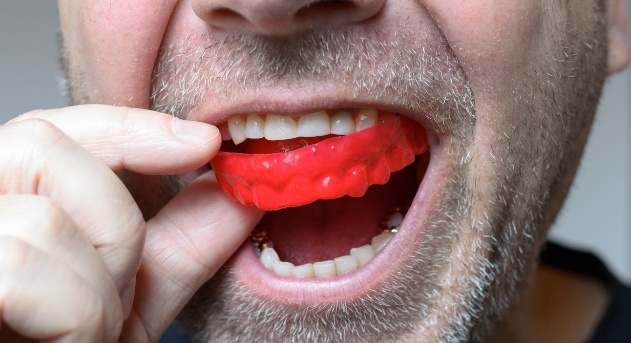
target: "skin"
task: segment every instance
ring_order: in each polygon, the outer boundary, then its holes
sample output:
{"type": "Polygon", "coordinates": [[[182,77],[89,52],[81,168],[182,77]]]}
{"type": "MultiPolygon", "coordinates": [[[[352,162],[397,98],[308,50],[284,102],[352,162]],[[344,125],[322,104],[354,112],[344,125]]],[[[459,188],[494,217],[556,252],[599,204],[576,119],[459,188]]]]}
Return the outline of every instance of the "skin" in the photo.
{"type": "MultiPolygon", "coordinates": [[[[211,173],[200,170],[218,151],[221,139],[215,126],[242,107],[281,110],[272,102],[280,93],[291,99],[293,113],[333,106],[332,100],[367,105],[403,102],[406,115],[421,122],[436,140],[430,172],[438,181],[430,207],[416,212],[431,233],[418,240],[430,252],[413,251],[404,263],[420,273],[385,285],[401,285],[413,315],[393,312],[381,320],[401,326],[369,337],[383,341],[480,341],[488,337],[501,341],[582,340],[554,322],[538,322],[540,296],[560,284],[576,289],[577,309],[573,327],[593,328],[607,299],[600,288],[585,282],[536,270],[536,256],[563,201],[581,155],[605,76],[625,68],[629,56],[624,41],[624,0],[609,0],[599,9],[596,1],[478,1],[440,0],[359,2],[351,13],[343,5],[321,13],[318,6],[307,7],[307,14],[289,19],[293,9],[280,1],[97,1],[59,0],[66,70],[75,104],[101,104],[27,113],[0,128],[0,139],[7,148],[0,152],[3,168],[0,224],[0,339],[17,336],[46,341],[155,341],[199,289],[181,319],[199,339],[265,341],[273,328],[255,324],[254,308],[282,316],[304,339],[316,323],[297,321],[302,309],[287,309],[260,296],[247,297],[231,287],[243,282],[225,271],[207,283],[245,239],[264,213],[229,200],[219,189],[211,173]],[[307,73],[308,65],[274,47],[305,31],[321,43],[345,31],[351,41],[366,36],[371,48],[383,41],[400,43],[384,46],[386,57],[354,55],[341,49],[341,41],[330,40],[331,52],[298,39],[286,46],[310,63],[336,52],[344,52],[339,63],[307,73]],[[397,70],[386,69],[394,79],[372,77],[353,65],[353,56],[375,68],[396,65],[429,66],[415,74],[428,83],[403,83],[394,90],[384,85],[397,80],[397,70]],[[241,337],[232,337],[217,308],[244,325],[241,337]],[[218,299],[228,306],[203,303],[202,299],[218,299]],[[228,15],[220,8],[229,8],[240,16],[228,15]],[[254,46],[259,54],[241,54],[254,46]],[[313,98],[314,84],[323,97],[313,98]],[[251,311],[230,312],[242,305],[251,311]],[[221,58],[228,53],[232,57],[226,65],[221,58]],[[415,53],[400,52],[404,45],[415,53]],[[424,51],[428,59],[415,60],[424,51]],[[558,337],[544,336],[552,329],[558,337]],[[36,286],[46,284],[46,293],[36,286]]],[[[322,341],[368,341],[333,327],[323,327],[322,341]]],[[[378,305],[368,301],[352,303],[354,309],[378,311],[378,305]]],[[[356,328],[379,327],[380,323],[360,323],[349,314],[347,324],[356,328]]],[[[575,299],[558,297],[554,309],[567,308],[575,299]]],[[[385,287],[377,292],[386,301],[394,294],[385,287]]]]}

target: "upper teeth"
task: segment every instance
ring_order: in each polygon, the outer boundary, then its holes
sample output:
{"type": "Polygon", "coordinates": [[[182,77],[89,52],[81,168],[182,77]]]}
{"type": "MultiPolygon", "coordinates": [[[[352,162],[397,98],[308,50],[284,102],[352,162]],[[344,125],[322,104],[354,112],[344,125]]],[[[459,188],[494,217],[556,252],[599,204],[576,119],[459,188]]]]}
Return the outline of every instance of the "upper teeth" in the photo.
{"type": "Polygon", "coordinates": [[[220,126],[223,140],[232,139],[235,144],[241,143],[247,139],[285,140],[300,137],[317,137],[331,134],[340,135],[348,135],[373,126],[395,116],[393,113],[388,112],[378,113],[377,109],[366,108],[357,110],[340,109],[332,111],[319,111],[302,115],[297,117],[291,117],[273,114],[251,114],[239,116],[234,116],[228,119],[227,123],[220,126]]]}

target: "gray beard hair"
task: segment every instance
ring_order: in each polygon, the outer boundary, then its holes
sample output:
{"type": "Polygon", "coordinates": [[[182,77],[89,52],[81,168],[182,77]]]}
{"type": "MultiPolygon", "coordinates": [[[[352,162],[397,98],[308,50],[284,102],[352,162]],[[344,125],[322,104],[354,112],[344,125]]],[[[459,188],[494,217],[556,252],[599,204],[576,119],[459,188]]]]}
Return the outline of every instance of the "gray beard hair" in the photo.
{"type": "MultiPolygon", "coordinates": [[[[441,142],[444,161],[449,161],[450,177],[428,218],[426,234],[403,269],[386,284],[359,299],[332,304],[307,306],[265,302],[238,282],[227,266],[198,291],[179,317],[195,342],[401,342],[445,342],[482,341],[494,326],[505,318],[511,306],[519,297],[534,266],[548,227],[556,214],[573,176],[601,89],[605,74],[606,42],[601,5],[587,23],[573,23],[556,30],[558,37],[540,61],[534,61],[525,77],[508,93],[516,95],[506,112],[499,115],[497,137],[492,137],[494,178],[489,198],[483,198],[476,189],[478,174],[475,167],[474,132],[476,117],[472,90],[459,64],[443,38],[436,44],[417,50],[412,34],[399,34],[397,40],[363,39],[361,35],[351,32],[309,35],[291,40],[278,40],[243,36],[217,40],[207,36],[205,48],[195,50],[185,42],[178,46],[165,47],[156,68],[152,99],[153,109],[188,119],[199,102],[233,99],[232,89],[253,90],[280,82],[304,86],[310,80],[328,80],[353,86],[357,94],[372,94],[381,99],[405,96],[412,109],[425,112],[440,132],[450,132],[450,141],[441,142]]],[[[172,180],[174,193],[178,191],[178,182],[172,180]]],[[[371,32],[369,37],[380,37],[380,32],[371,32]]]]}
{"type": "MultiPolygon", "coordinates": [[[[427,113],[439,131],[450,131],[454,136],[451,145],[454,151],[463,151],[470,138],[475,119],[472,93],[453,55],[442,39],[438,47],[418,51],[411,48],[399,49],[399,46],[411,47],[411,35],[399,35],[401,41],[375,44],[351,33],[311,35],[294,40],[290,43],[260,38],[240,37],[218,41],[207,38],[206,48],[196,50],[187,46],[166,48],[157,67],[152,100],[154,109],[185,118],[206,97],[219,100],[231,99],[234,86],[254,89],[278,82],[298,82],[322,79],[354,85],[355,92],[372,94],[381,99],[404,93],[415,110],[427,113]],[[457,71],[447,79],[441,70],[457,71]],[[383,58],[394,51],[395,58],[383,58]],[[194,63],[182,63],[182,56],[194,63]]],[[[430,312],[435,298],[440,295],[439,272],[449,260],[457,226],[450,218],[462,218],[462,212],[470,207],[471,199],[463,194],[467,161],[462,160],[454,172],[453,184],[458,191],[446,192],[443,203],[436,209],[426,237],[408,263],[388,284],[360,299],[351,302],[304,307],[266,303],[233,280],[230,269],[226,267],[199,291],[180,316],[180,321],[196,342],[309,342],[343,342],[394,341],[414,328],[419,317],[426,317],[430,312]]],[[[473,324],[468,314],[475,311],[463,310],[444,336],[465,338],[473,324]]],[[[170,181],[177,190],[181,183],[173,177],[170,181]]],[[[489,283],[475,278],[469,280],[480,285],[489,283]]]]}
{"type": "MultiPolygon", "coordinates": [[[[458,304],[452,304],[457,310],[437,308],[444,284],[438,276],[453,254],[452,250],[458,227],[453,220],[469,207],[470,198],[463,195],[464,188],[463,177],[454,177],[442,203],[434,209],[434,220],[428,225],[425,238],[418,245],[406,265],[381,287],[356,300],[307,306],[277,303],[272,304],[260,299],[245,287],[236,282],[230,267],[225,267],[199,290],[180,315],[180,322],[195,342],[399,342],[416,330],[420,317],[437,324],[447,320],[447,325],[435,325],[440,330],[424,337],[411,338],[410,341],[421,341],[450,342],[467,340],[475,325],[488,325],[484,321],[478,322],[476,317],[488,299],[488,287],[494,274],[488,272],[494,265],[482,254],[469,264],[475,265],[476,275],[467,275],[468,294],[460,294],[458,304]]],[[[461,176],[466,168],[464,163],[454,172],[461,176]]],[[[493,306],[506,307],[501,301],[493,306]]],[[[487,244],[478,238],[476,244],[487,244]]]]}

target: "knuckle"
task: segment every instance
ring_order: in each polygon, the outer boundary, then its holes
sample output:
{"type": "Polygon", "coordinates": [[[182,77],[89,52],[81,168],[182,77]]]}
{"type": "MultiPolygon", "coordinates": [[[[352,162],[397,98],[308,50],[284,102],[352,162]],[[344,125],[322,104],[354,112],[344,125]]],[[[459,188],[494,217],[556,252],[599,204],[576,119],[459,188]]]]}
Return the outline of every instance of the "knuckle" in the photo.
{"type": "Polygon", "coordinates": [[[0,127],[0,145],[10,148],[0,150],[0,163],[1,167],[0,191],[4,193],[37,193],[41,181],[46,174],[45,169],[48,163],[56,156],[61,156],[60,149],[70,149],[69,140],[65,134],[51,123],[41,119],[28,119],[0,127]]]}
{"type": "Polygon", "coordinates": [[[45,115],[46,111],[41,109],[36,109],[38,110],[32,110],[22,114],[14,118],[7,122],[7,124],[10,124],[33,118],[39,118],[45,115]]]}
{"type": "Polygon", "coordinates": [[[20,238],[14,237],[0,236],[0,278],[11,274],[15,272],[28,269],[33,265],[35,256],[37,251],[29,244],[20,238]]]}
{"type": "Polygon", "coordinates": [[[43,119],[27,119],[12,123],[2,126],[3,133],[0,137],[2,138],[2,144],[6,146],[11,146],[11,149],[5,149],[4,154],[4,159],[8,158],[15,158],[15,156],[22,156],[22,159],[28,159],[35,160],[43,156],[49,149],[65,139],[65,134],[53,124],[43,119]],[[11,155],[6,153],[11,151],[11,155]]]}
{"type": "Polygon", "coordinates": [[[36,216],[33,216],[34,218],[33,228],[39,230],[44,234],[51,236],[57,236],[63,233],[68,226],[70,218],[63,208],[53,200],[49,198],[39,196],[41,197],[35,197],[34,205],[36,216]]]}
{"type": "Polygon", "coordinates": [[[41,118],[45,115],[46,111],[42,109],[35,109],[37,110],[32,110],[22,114],[11,121],[11,122],[15,122],[36,118],[41,118]]]}
{"type": "Polygon", "coordinates": [[[0,231],[14,231],[27,232],[32,235],[41,235],[49,237],[63,236],[71,226],[72,220],[62,207],[53,200],[46,197],[34,195],[4,195],[0,201],[2,208],[0,211],[0,222],[5,229],[0,231]]]}
{"type": "Polygon", "coordinates": [[[63,134],[55,125],[48,121],[40,118],[30,118],[11,123],[6,125],[8,127],[21,133],[22,132],[28,133],[28,138],[32,138],[33,136],[47,138],[45,137],[49,137],[56,140],[61,136],[63,136],[63,134]]]}

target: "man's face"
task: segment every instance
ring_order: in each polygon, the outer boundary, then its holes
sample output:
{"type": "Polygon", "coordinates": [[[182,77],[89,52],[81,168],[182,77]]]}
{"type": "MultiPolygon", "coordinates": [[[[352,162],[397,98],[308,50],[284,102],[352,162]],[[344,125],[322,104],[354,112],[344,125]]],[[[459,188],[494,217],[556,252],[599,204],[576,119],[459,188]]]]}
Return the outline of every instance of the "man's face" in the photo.
{"type": "MultiPolygon", "coordinates": [[[[427,133],[430,152],[362,197],[333,200],[268,213],[261,223],[283,260],[298,264],[332,259],[368,242],[379,233],[380,223],[396,208],[404,208],[405,219],[393,239],[366,265],[349,274],[328,278],[286,278],[264,269],[248,241],[223,271],[198,292],[181,316],[183,324],[199,341],[291,341],[352,342],[480,340],[507,311],[533,270],[539,248],[563,200],[581,154],[607,68],[607,27],[602,0],[550,1],[373,0],[340,2],[224,1],[101,1],[59,0],[65,53],[72,97],[76,103],[103,103],[148,108],[218,125],[237,115],[274,113],[293,117],[322,110],[368,108],[397,113],[420,123],[427,133]]],[[[171,195],[160,193],[162,179],[133,175],[128,184],[140,206],[150,214],[171,195]]],[[[164,180],[173,193],[190,177],[164,180]]]]}

